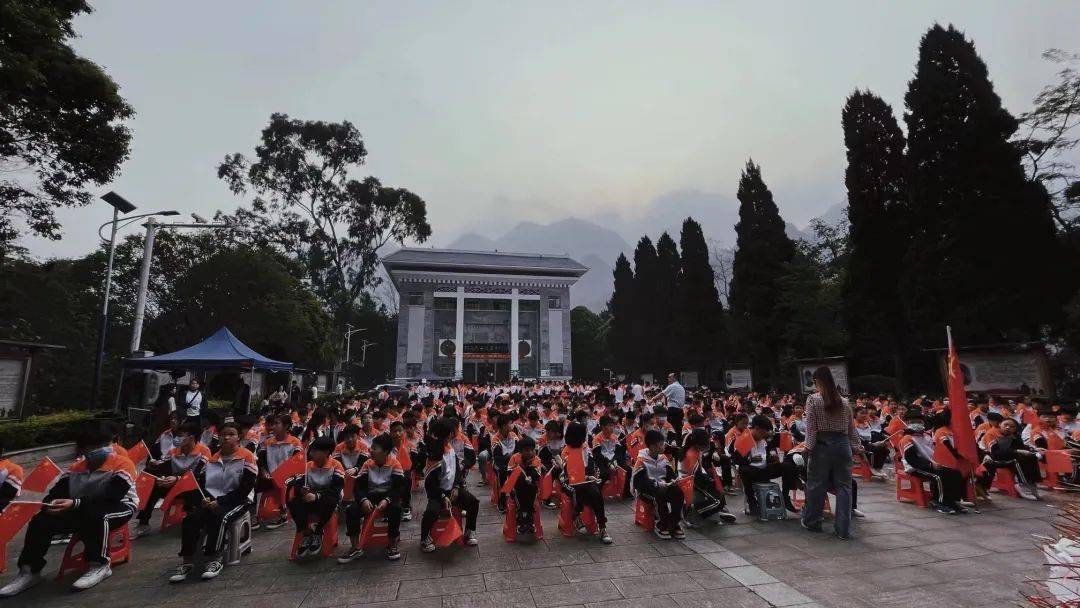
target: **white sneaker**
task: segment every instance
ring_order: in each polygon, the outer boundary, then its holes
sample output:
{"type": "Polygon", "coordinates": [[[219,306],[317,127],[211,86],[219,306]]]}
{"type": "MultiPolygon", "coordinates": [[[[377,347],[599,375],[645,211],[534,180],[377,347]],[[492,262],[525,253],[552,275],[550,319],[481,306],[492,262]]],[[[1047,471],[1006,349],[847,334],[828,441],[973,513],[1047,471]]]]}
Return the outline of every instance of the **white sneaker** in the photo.
{"type": "Polygon", "coordinates": [[[429,536],[422,539],[421,544],[421,551],[425,553],[431,553],[436,550],[436,546],[430,536],[429,536]]]}
{"type": "Polygon", "coordinates": [[[111,566],[107,563],[94,566],[90,568],[78,579],[73,584],[73,589],[78,590],[85,590],[93,587],[112,575],[111,566]]]}
{"type": "Polygon", "coordinates": [[[965,500],[959,500],[958,499],[957,504],[963,507],[967,507],[970,508],[976,506],[973,502],[965,500]]]}
{"type": "Polygon", "coordinates": [[[1016,484],[1016,489],[1018,494],[1020,498],[1027,500],[1034,501],[1038,501],[1039,498],[1034,488],[1030,488],[1022,484],[1016,484]]]}
{"type": "Polygon", "coordinates": [[[173,574],[168,579],[170,583],[180,583],[185,581],[194,569],[194,565],[190,563],[182,563],[173,574]]]}
{"type": "Polygon", "coordinates": [[[466,530],[463,535],[465,544],[468,546],[477,546],[479,543],[474,531],[466,530]]]}
{"type": "Polygon", "coordinates": [[[866,516],[863,512],[857,509],[853,508],[852,511],[852,515],[857,518],[865,518],[866,516]]]}
{"type": "Polygon", "coordinates": [[[215,578],[222,572],[223,568],[222,562],[217,560],[212,560],[206,563],[204,570],[201,576],[201,579],[208,580],[215,578]]]}
{"type": "Polygon", "coordinates": [[[5,586],[0,589],[0,597],[12,597],[36,585],[44,579],[40,574],[31,572],[29,566],[22,566],[17,576],[5,586]]]}
{"type": "Polygon", "coordinates": [[[131,534],[132,540],[149,534],[151,530],[149,524],[139,524],[132,529],[131,534]]]}

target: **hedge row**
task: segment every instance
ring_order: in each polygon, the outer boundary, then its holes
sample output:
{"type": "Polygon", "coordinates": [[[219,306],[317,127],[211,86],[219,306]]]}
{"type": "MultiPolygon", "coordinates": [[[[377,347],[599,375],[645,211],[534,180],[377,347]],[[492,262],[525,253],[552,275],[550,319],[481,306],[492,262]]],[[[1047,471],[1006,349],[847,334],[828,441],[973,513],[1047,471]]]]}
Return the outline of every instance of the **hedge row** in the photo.
{"type": "Polygon", "coordinates": [[[0,447],[6,452],[22,449],[74,441],[80,430],[91,420],[100,419],[108,416],[99,412],[77,411],[61,411],[55,413],[31,416],[23,420],[0,423],[0,447]]]}

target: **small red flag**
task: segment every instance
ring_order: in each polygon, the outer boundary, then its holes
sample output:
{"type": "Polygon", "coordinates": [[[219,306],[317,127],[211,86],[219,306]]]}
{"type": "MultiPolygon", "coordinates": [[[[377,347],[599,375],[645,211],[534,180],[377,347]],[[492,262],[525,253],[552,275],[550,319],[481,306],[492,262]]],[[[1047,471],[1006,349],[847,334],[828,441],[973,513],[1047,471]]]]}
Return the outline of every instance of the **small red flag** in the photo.
{"type": "Polygon", "coordinates": [[[139,501],[139,511],[144,509],[157,480],[157,477],[142,470],[136,478],[136,490],[139,501]]]}
{"type": "Polygon", "coordinates": [[[744,430],[735,441],[733,447],[736,451],[744,456],[748,456],[757,443],[749,430],[744,430]]]}
{"type": "Polygon", "coordinates": [[[979,461],[977,446],[971,421],[968,411],[968,404],[965,387],[964,378],[954,342],[951,335],[951,328],[947,327],[948,349],[948,382],[949,406],[954,447],[965,462],[957,463],[961,471],[971,474],[979,461]]]}
{"type": "Polygon", "coordinates": [[[149,450],[144,440],[140,440],[136,445],[128,449],[128,458],[136,465],[140,464],[149,457],[149,450]]]}
{"type": "Polygon", "coordinates": [[[14,501],[9,504],[0,515],[0,545],[4,545],[11,540],[42,507],[42,503],[38,502],[30,502],[14,501]]]}
{"type": "Polygon", "coordinates": [[[26,478],[23,482],[22,489],[33,492],[44,493],[52,482],[63,472],[50,458],[45,457],[26,478]]]}
{"type": "Polygon", "coordinates": [[[285,489],[287,480],[295,476],[304,474],[306,470],[306,461],[301,450],[280,464],[271,474],[274,481],[278,488],[285,489]]]}
{"type": "Polygon", "coordinates": [[[551,470],[542,477],[538,494],[540,500],[548,500],[551,496],[554,490],[554,481],[551,470]]]}
{"type": "Polygon", "coordinates": [[[1048,450],[1044,452],[1046,465],[1046,470],[1049,473],[1062,474],[1071,474],[1073,471],[1073,465],[1070,452],[1067,450],[1048,450]]]}
{"type": "Polygon", "coordinates": [[[685,505],[693,505],[693,494],[694,490],[693,485],[693,481],[694,477],[691,475],[687,475],[676,480],[675,483],[684,494],[685,505]]]}
{"type": "Polygon", "coordinates": [[[188,471],[176,481],[164,498],[163,507],[166,509],[176,498],[184,493],[195,490],[202,491],[192,471],[188,471]]]}

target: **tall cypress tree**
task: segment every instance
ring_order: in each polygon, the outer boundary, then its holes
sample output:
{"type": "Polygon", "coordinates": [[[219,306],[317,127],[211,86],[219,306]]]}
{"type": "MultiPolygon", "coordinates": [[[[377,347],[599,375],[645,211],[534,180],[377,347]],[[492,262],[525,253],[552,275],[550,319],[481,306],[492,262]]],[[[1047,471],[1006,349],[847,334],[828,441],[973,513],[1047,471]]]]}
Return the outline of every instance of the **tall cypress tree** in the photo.
{"type": "Polygon", "coordinates": [[[656,325],[656,301],[658,296],[657,287],[659,269],[657,252],[651,240],[646,235],[639,240],[634,253],[634,299],[632,321],[633,352],[636,363],[634,367],[637,373],[656,373],[659,365],[656,325]]]}
{"type": "Polygon", "coordinates": [[[1053,321],[1060,313],[1063,299],[1057,277],[1059,252],[1045,189],[1027,180],[1022,169],[1018,149],[1008,142],[1018,123],[1004,108],[972,43],[956,28],[934,25],[924,36],[920,45],[918,66],[905,97],[908,134],[908,171],[914,238],[906,263],[905,296],[909,312],[924,345],[938,345],[944,342],[944,325],[951,324],[962,341],[969,343],[1036,335],[1041,324],[1053,321]]]}
{"type": "Polygon", "coordinates": [[[656,286],[656,314],[655,327],[658,352],[658,362],[662,370],[674,371],[680,368],[682,364],[679,337],[676,329],[677,297],[680,280],[679,276],[681,263],[680,256],[676,243],[668,233],[664,232],[656,242],[658,268],[656,286]]]}
{"type": "Polygon", "coordinates": [[[689,217],[683,223],[680,237],[681,259],[681,272],[678,297],[677,330],[684,360],[690,369],[698,371],[701,380],[706,380],[711,370],[715,370],[719,364],[724,362],[725,344],[724,317],[709,258],[708,247],[700,224],[689,217]]]}
{"type": "Polygon", "coordinates": [[[843,288],[844,316],[857,360],[866,361],[885,355],[890,356],[900,392],[904,389],[903,357],[907,326],[899,285],[904,270],[902,254],[910,244],[909,204],[904,173],[905,138],[889,105],[871,92],[856,91],[848,99],[842,113],[842,123],[848,163],[844,178],[848,193],[849,245],[848,270],[843,288]]]}
{"type": "Polygon", "coordinates": [[[613,358],[613,364],[618,372],[631,374],[634,370],[635,359],[633,355],[634,278],[630,263],[624,254],[620,254],[617,260],[613,271],[614,287],[612,296],[608,303],[608,310],[612,316],[611,326],[608,336],[608,346],[613,358]]]}
{"type": "Polygon", "coordinates": [[[749,160],[741,175],[737,196],[740,202],[739,221],[736,225],[737,247],[733,262],[730,301],[731,311],[738,347],[732,356],[738,359],[749,359],[753,366],[756,383],[765,386],[781,382],[779,363],[782,344],[781,337],[786,321],[781,310],[777,305],[777,297],[780,287],[778,280],[784,276],[786,266],[794,257],[794,244],[785,232],[785,227],[771,193],[762,178],[760,167],[749,160]]]}

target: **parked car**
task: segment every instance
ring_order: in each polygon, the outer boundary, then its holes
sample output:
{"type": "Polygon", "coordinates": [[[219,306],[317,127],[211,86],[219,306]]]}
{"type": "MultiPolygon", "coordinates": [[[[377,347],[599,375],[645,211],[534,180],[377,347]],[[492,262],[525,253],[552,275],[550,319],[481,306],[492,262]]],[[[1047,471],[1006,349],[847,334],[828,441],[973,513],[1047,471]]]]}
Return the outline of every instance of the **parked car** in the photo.
{"type": "Polygon", "coordinates": [[[370,398],[376,397],[381,391],[386,390],[392,399],[399,399],[403,397],[408,397],[409,393],[408,389],[396,384],[378,384],[365,395],[370,398]]]}

